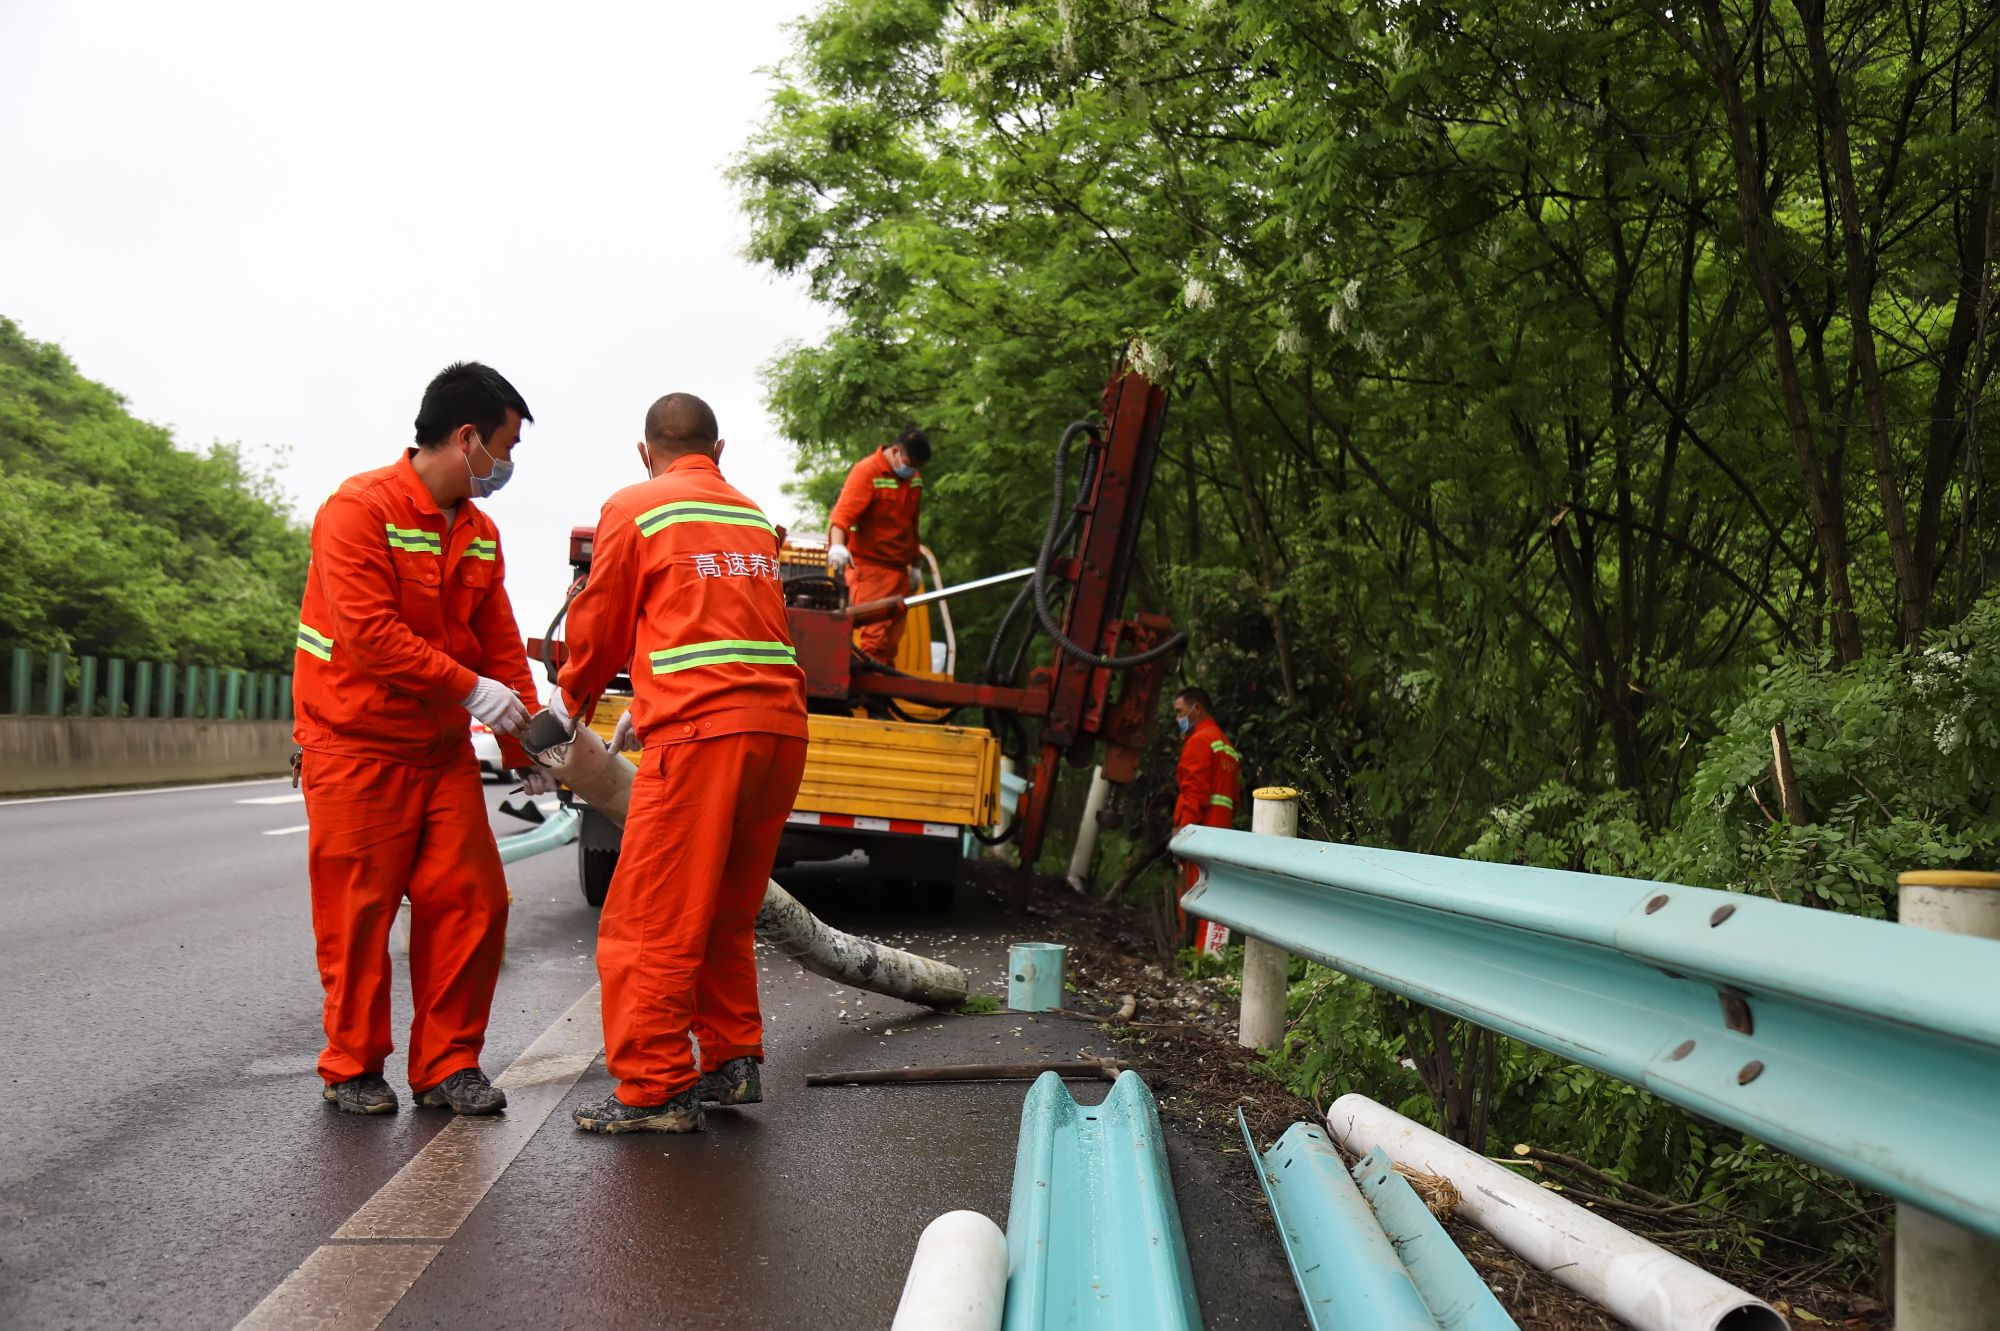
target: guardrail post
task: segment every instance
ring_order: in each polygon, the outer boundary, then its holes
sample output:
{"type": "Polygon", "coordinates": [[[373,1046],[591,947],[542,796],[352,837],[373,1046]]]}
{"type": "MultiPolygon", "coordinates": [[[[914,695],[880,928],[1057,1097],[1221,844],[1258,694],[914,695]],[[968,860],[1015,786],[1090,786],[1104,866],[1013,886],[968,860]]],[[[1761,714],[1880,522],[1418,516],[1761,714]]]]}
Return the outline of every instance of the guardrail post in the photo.
{"type": "Polygon", "coordinates": [[[265,720],[280,720],[277,692],[278,677],[275,672],[266,672],[263,676],[261,686],[261,717],[265,720]]]}
{"type": "MultiPolygon", "coordinates": [[[[1245,936],[1239,1035],[1239,1045],[1248,1048],[1274,1048],[1282,1042],[1285,1029],[1290,957],[1286,951],[1269,942],[1245,936]]],[[[1297,830],[1297,790],[1284,787],[1266,787],[1253,792],[1252,833],[1295,838],[1297,830]]]]}
{"type": "Polygon", "coordinates": [[[160,719],[170,719],[174,716],[176,695],[176,664],[171,662],[162,663],[160,671],[160,701],[158,714],[160,719]]]}
{"type": "Polygon", "coordinates": [[[293,683],[293,676],[288,672],[282,676],[280,685],[282,705],[282,719],[292,719],[294,714],[293,683]]]}
{"type": "MultiPolygon", "coordinates": [[[[1894,1323],[1898,1331],[1971,1331],[1991,1325],[1993,1309],[2000,1306],[2000,1243],[1907,1203],[1898,1203],[1895,1240],[1894,1323]]],[[[1908,926],[2000,940],[2000,874],[1962,871],[1917,871],[1899,875],[1899,921],[1908,926]]]]}
{"type": "Polygon", "coordinates": [[[1090,882],[1090,872],[1099,836],[1098,817],[1108,800],[1110,787],[1101,765],[1093,768],[1093,774],[1067,876],[1068,884],[1078,892],[1086,891],[1090,882]]]}
{"type": "Polygon", "coordinates": [[[31,704],[32,690],[32,655],[29,649],[17,647],[10,652],[10,713],[23,716],[28,713],[31,704]]]}
{"type": "Polygon", "coordinates": [[[224,698],[220,715],[221,719],[230,720],[241,719],[239,708],[241,697],[243,674],[237,670],[229,670],[227,674],[224,698]]]}
{"type": "Polygon", "coordinates": [[[95,703],[97,676],[97,659],[93,656],[87,655],[80,658],[80,673],[78,707],[78,716],[86,718],[91,717],[95,709],[95,703]]]}
{"type": "Polygon", "coordinates": [[[205,717],[212,720],[220,718],[219,699],[221,676],[220,667],[207,667],[206,684],[205,717]]]}
{"type": "Polygon", "coordinates": [[[126,663],[123,658],[114,657],[107,659],[107,691],[106,714],[114,718],[122,715],[124,711],[125,695],[125,673],[126,663]]]}
{"type": "Polygon", "coordinates": [[[50,716],[61,717],[64,713],[64,697],[67,658],[63,652],[51,651],[46,657],[47,675],[45,686],[44,705],[45,713],[50,716]]]}
{"type": "Polygon", "coordinates": [[[147,718],[151,710],[153,699],[153,663],[149,661],[140,661],[135,664],[134,696],[131,714],[135,719],[147,718]]]}

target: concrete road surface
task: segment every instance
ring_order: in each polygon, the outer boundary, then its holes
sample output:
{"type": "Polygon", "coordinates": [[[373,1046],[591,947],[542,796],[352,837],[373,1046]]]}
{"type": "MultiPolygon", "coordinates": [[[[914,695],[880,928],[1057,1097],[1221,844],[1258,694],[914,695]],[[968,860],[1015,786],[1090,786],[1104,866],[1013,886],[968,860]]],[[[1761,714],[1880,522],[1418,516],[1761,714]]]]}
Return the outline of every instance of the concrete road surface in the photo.
{"type": "MultiPolygon", "coordinates": [[[[805,1089],[808,1070],[1112,1054],[1092,1025],[1011,1015],[945,1018],[810,977],[780,956],[761,957],[767,1025],[766,1104],[710,1114],[706,1135],[597,1138],[574,1130],[569,1109],[610,1090],[591,1023],[595,913],[580,900],[569,847],[508,866],[515,903],[484,1067],[495,1076],[535,1046],[516,1074],[544,1084],[516,1099],[504,1125],[431,1144],[452,1116],[410,1108],[400,1053],[385,1071],[406,1101],[394,1118],[341,1117],[318,1099],[319,991],[311,956],[302,805],[282,781],[0,804],[0,1327],[232,1327],[262,1305],[266,1325],[590,1328],[887,1327],[919,1232],[945,1209],[976,1208],[1005,1223],[1023,1085],[805,1089]]],[[[1242,1157],[1170,1135],[1170,1155],[1207,1325],[1295,1329],[1305,1322],[1267,1215],[1245,1198],[1242,1157]]],[[[951,913],[887,911],[860,868],[799,870],[787,882],[832,923],[959,961],[997,996],[1013,924],[997,906],[964,893],[951,913]]],[[[405,976],[395,995],[399,1043],[409,1019],[405,976]]],[[[1077,1083],[1078,1099],[1097,1099],[1105,1088],[1077,1083]]],[[[501,836],[526,825],[496,816],[501,836]]]]}

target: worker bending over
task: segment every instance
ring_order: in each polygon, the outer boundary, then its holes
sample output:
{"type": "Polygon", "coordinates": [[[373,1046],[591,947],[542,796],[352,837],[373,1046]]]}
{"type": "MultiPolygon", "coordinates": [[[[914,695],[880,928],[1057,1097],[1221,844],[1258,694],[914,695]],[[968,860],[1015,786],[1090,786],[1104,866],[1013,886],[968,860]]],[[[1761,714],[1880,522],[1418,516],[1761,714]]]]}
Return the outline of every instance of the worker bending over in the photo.
{"type": "MultiPolygon", "coordinates": [[[[921,430],[911,429],[858,463],[850,471],[831,513],[828,556],[831,569],[846,571],[851,602],[857,603],[905,594],[921,586],[917,562],[920,554],[919,519],[923,482],[918,470],[932,458],[930,442],[921,430]]],[[[856,632],[856,643],[869,657],[893,665],[904,629],[906,612],[861,626],[856,632]]]]}
{"type": "Polygon", "coordinates": [[[614,734],[614,747],[642,749],[616,868],[601,916],[597,951],[607,1068],[620,1085],[606,1100],[573,1111],[578,1127],[594,1132],[701,1130],[704,1101],[736,1106],[761,1101],[762,1039],[753,928],[806,757],[805,681],[790,640],[778,568],[779,538],[760,510],[723,479],[716,464],[723,449],[712,410],[698,397],[677,393],[659,399],[648,412],[640,455],[651,479],[615,493],[601,510],[589,579],[568,614],[568,654],[551,707],[567,726],[589,718],[604,688],[630,665],[634,699],[614,734]]]}
{"type": "MultiPolygon", "coordinates": [[[[416,445],[394,464],[351,477],[321,506],[312,525],[310,562],[298,628],[294,684],[299,775],[309,824],[308,863],[327,1045],[317,1061],[326,1099],[350,1114],[392,1114],[399,1104],[382,1071],[391,1048],[389,934],[402,898],[411,902],[410,967],[414,1011],[407,1054],[409,1081],[417,1103],[472,1115],[498,1112],[507,1100],[478,1067],[504,945],[508,898],[478,764],[470,746],[468,714],[494,729],[509,765],[527,766],[517,740],[537,693],[507,595],[497,527],[471,500],[498,492],[510,476],[527,405],[505,378],[482,364],[447,367],[427,386],[415,424],[416,445]]],[[[529,788],[543,794],[555,788],[547,773],[530,768],[529,788]]]]}
{"type": "MultiPolygon", "coordinates": [[[[1189,825],[1228,828],[1232,824],[1238,791],[1240,756],[1213,716],[1211,696],[1201,687],[1188,687],[1175,696],[1173,707],[1176,724],[1184,739],[1176,771],[1177,791],[1172,822],[1176,832],[1189,825]]],[[[1183,866],[1183,890],[1193,886],[1197,868],[1191,863],[1183,866]]],[[[1177,905],[1178,920],[1184,933],[1187,919],[1177,905]]]]}

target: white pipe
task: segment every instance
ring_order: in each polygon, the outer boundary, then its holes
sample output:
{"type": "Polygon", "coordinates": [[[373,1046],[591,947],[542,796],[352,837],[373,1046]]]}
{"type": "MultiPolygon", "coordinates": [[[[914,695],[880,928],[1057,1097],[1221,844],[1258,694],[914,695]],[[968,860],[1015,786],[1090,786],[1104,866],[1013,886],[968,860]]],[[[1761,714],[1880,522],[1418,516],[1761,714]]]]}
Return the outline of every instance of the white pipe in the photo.
{"type": "Polygon", "coordinates": [[[1089,888],[1091,867],[1099,836],[1098,816],[1107,802],[1111,784],[1106,778],[1101,764],[1093,769],[1093,775],[1068,871],[1067,880],[1073,889],[1081,893],[1089,888]]]}
{"type": "MultiPolygon", "coordinates": [[[[1245,942],[1238,1045],[1251,1049],[1276,1048],[1282,1043],[1285,1027],[1290,958],[1285,950],[1261,939],[1247,938],[1245,942]]],[[[1265,787],[1253,792],[1251,831],[1256,834],[1295,838],[1297,827],[1297,791],[1287,787],[1265,787]]]]}
{"type": "MultiPolygon", "coordinates": [[[[946,649],[943,673],[955,677],[957,649],[955,627],[948,600],[938,602],[946,649]]],[[[942,588],[943,581],[938,561],[929,547],[920,545],[920,554],[929,565],[933,586],[942,588]]]]}
{"type": "Polygon", "coordinates": [[[1485,1231],[1529,1263],[1602,1306],[1638,1331],[1784,1331],[1789,1324],[1768,1304],[1603,1218],[1358,1094],[1343,1095],[1326,1111],[1330,1130],[1350,1154],[1363,1155],[1379,1145],[1396,1164],[1449,1179],[1462,1197],[1456,1214],[1485,1231]]]}
{"type": "MultiPolygon", "coordinates": [[[[2000,1243],[1906,1203],[1898,1203],[1894,1253],[1895,1326],[1901,1331],[1971,1331],[1992,1326],[1996,1308],[2000,1308],[2000,1243]]],[[[2000,875],[1962,871],[1927,871],[1901,874],[1898,920],[1908,926],[2000,940],[2000,875]]]]}
{"type": "Polygon", "coordinates": [[[941,1214],[921,1235],[890,1331],[1000,1331],[1004,1307],[1008,1262],[1005,1235],[991,1219],[977,1212],[962,1210],[941,1214]]]}

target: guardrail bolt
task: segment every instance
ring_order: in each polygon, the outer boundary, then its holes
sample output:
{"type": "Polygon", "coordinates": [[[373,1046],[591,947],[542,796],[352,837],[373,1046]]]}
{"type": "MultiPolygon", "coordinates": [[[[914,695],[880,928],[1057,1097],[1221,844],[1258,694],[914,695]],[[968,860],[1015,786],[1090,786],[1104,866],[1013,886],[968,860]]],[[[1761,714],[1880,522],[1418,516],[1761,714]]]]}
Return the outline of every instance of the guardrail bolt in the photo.
{"type": "Polygon", "coordinates": [[[1711,916],[1709,921],[1710,927],[1718,926],[1727,920],[1735,913],[1737,908],[1733,904],[1719,907],[1711,916]]]}
{"type": "Polygon", "coordinates": [[[1685,1040],[1669,1054],[1670,1061],[1681,1061],[1690,1055],[1696,1048],[1696,1042],[1692,1040],[1685,1040]]]}
{"type": "Polygon", "coordinates": [[[1738,1085],[1747,1085],[1757,1079],[1764,1070],[1764,1064],[1760,1061],[1753,1060],[1742,1067],[1737,1075],[1738,1085]]]}
{"type": "Polygon", "coordinates": [[[1649,915],[1655,913],[1666,905],[1669,899],[1667,895],[1661,894],[1650,899],[1646,904],[1645,913],[1649,915]]]}

